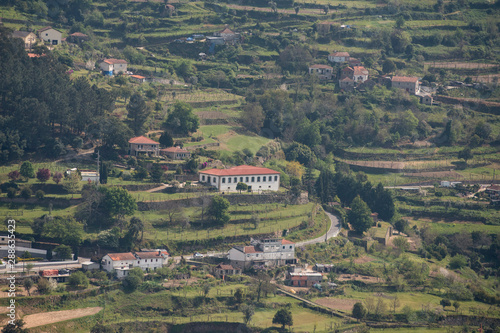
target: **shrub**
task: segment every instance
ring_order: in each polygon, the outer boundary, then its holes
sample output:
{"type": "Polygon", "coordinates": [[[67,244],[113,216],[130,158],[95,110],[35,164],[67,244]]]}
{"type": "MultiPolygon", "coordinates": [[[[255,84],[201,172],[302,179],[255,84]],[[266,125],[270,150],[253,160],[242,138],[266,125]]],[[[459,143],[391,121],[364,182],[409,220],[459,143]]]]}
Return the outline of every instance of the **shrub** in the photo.
{"type": "Polygon", "coordinates": [[[44,199],[45,195],[44,191],[40,190],[38,190],[37,192],[36,190],[35,197],[40,200],[44,199]]]}

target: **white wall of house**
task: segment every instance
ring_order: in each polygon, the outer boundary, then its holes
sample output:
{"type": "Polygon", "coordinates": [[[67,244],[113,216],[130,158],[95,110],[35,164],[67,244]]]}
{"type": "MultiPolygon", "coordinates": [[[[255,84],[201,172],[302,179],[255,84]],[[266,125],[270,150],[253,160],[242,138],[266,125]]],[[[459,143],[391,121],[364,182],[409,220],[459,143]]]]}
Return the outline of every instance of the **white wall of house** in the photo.
{"type": "Polygon", "coordinates": [[[332,62],[338,63],[345,62],[347,61],[345,56],[335,56],[329,55],[328,58],[329,61],[332,62]]]}
{"type": "Polygon", "coordinates": [[[368,80],[368,75],[354,75],[354,78],[353,78],[355,82],[364,82],[368,80]]]}
{"type": "Polygon", "coordinates": [[[199,181],[205,183],[209,184],[216,187],[220,191],[228,192],[232,192],[237,191],[236,188],[238,182],[244,183],[251,187],[252,191],[278,191],[280,182],[280,174],[254,175],[247,175],[243,176],[239,175],[231,176],[217,176],[201,173],[199,176],[199,181]]]}
{"type": "Polygon", "coordinates": [[[109,64],[103,61],[103,62],[99,63],[101,64],[99,65],[102,71],[107,71],[105,72],[113,71],[113,64],[109,64]]]}
{"type": "Polygon", "coordinates": [[[47,42],[48,42],[52,45],[61,45],[62,33],[56,30],[51,28],[51,29],[46,30],[39,33],[41,39],[42,39],[47,42]]]}
{"type": "Polygon", "coordinates": [[[131,266],[129,265],[134,265],[134,262],[136,262],[136,260],[123,260],[113,261],[109,255],[105,255],[102,259],[102,265],[103,269],[109,272],[118,268],[127,267],[131,266]]]}
{"type": "Polygon", "coordinates": [[[129,143],[129,154],[132,155],[137,156],[139,152],[140,153],[153,153],[155,157],[159,155],[159,146],[158,144],[154,144],[134,143],[129,143]]]}
{"type": "Polygon", "coordinates": [[[114,64],[114,74],[118,74],[127,72],[127,64],[125,63],[126,64],[120,63],[116,63],[118,64],[114,64]]]}

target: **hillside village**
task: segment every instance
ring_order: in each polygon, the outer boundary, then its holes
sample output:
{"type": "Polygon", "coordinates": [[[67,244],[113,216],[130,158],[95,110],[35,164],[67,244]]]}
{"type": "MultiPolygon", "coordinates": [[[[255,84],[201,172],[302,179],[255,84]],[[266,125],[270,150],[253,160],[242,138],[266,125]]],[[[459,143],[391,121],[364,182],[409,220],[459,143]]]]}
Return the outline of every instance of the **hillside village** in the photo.
{"type": "Polygon", "coordinates": [[[9,309],[0,324],[3,332],[405,332],[497,332],[500,325],[499,263],[500,187],[499,183],[500,101],[500,2],[483,0],[325,1],[141,1],[137,0],[89,1],[8,0],[0,5],[0,215],[5,219],[0,229],[2,304],[9,309]]]}

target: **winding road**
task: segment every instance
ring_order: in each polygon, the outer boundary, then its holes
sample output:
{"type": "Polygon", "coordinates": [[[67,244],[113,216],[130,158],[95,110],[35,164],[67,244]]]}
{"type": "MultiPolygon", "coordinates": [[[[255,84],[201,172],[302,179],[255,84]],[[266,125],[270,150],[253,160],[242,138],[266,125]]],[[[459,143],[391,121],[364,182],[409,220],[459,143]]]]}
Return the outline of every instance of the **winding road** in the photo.
{"type": "Polygon", "coordinates": [[[326,234],[324,234],[321,236],[314,239],[304,241],[296,243],[296,246],[303,246],[308,245],[325,242],[327,240],[334,237],[338,236],[339,233],[341,228],[341,224],[337,216],[334,215],[325,211],[331,222],[330,228],[329,229],[326,234]]]}

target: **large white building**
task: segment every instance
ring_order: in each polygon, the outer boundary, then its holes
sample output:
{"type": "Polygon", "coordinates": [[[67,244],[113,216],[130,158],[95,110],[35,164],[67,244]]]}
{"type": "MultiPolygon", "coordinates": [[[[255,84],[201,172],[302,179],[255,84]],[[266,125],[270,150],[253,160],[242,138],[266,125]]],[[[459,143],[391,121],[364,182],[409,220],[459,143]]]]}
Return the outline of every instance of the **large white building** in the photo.
{"type": "Polygon", "coordinates": [[[246,165],[242,165],[227,169],[213,169],[201,171],[199,173],[199,181],[215,187],[220,191],[229,192],[237,191],[236,187],[239,182],[247,184],[250,190],[255,191],[278,191],[280,182],[280,172],[271,169],[246,165]]]}
{"type": "Polygon", "coordinates": [[[156,270],[157,268],[161,268],[168,258],[168,253],[164,250],[155,250],[157,251],[140,252],[134,253],[130,252],[124,253],[109,253],[102,258],[102,265],[103,269],[109,272],[116,271],[118,278],[122,278],[128,275],[128,271],[134,267],[138,267],[147,272],[156,270]]]}
{"type": "Polygon", "coordinates": [[[243,268],[247,268],[254,265],[279,266],[296,263],[295,254],[295,243],[284,239],[265,239],[261,240],[252,240],[250,246],[234,246],[228,253],[228,258],[231,262],[232,265],[243,268]]]}

